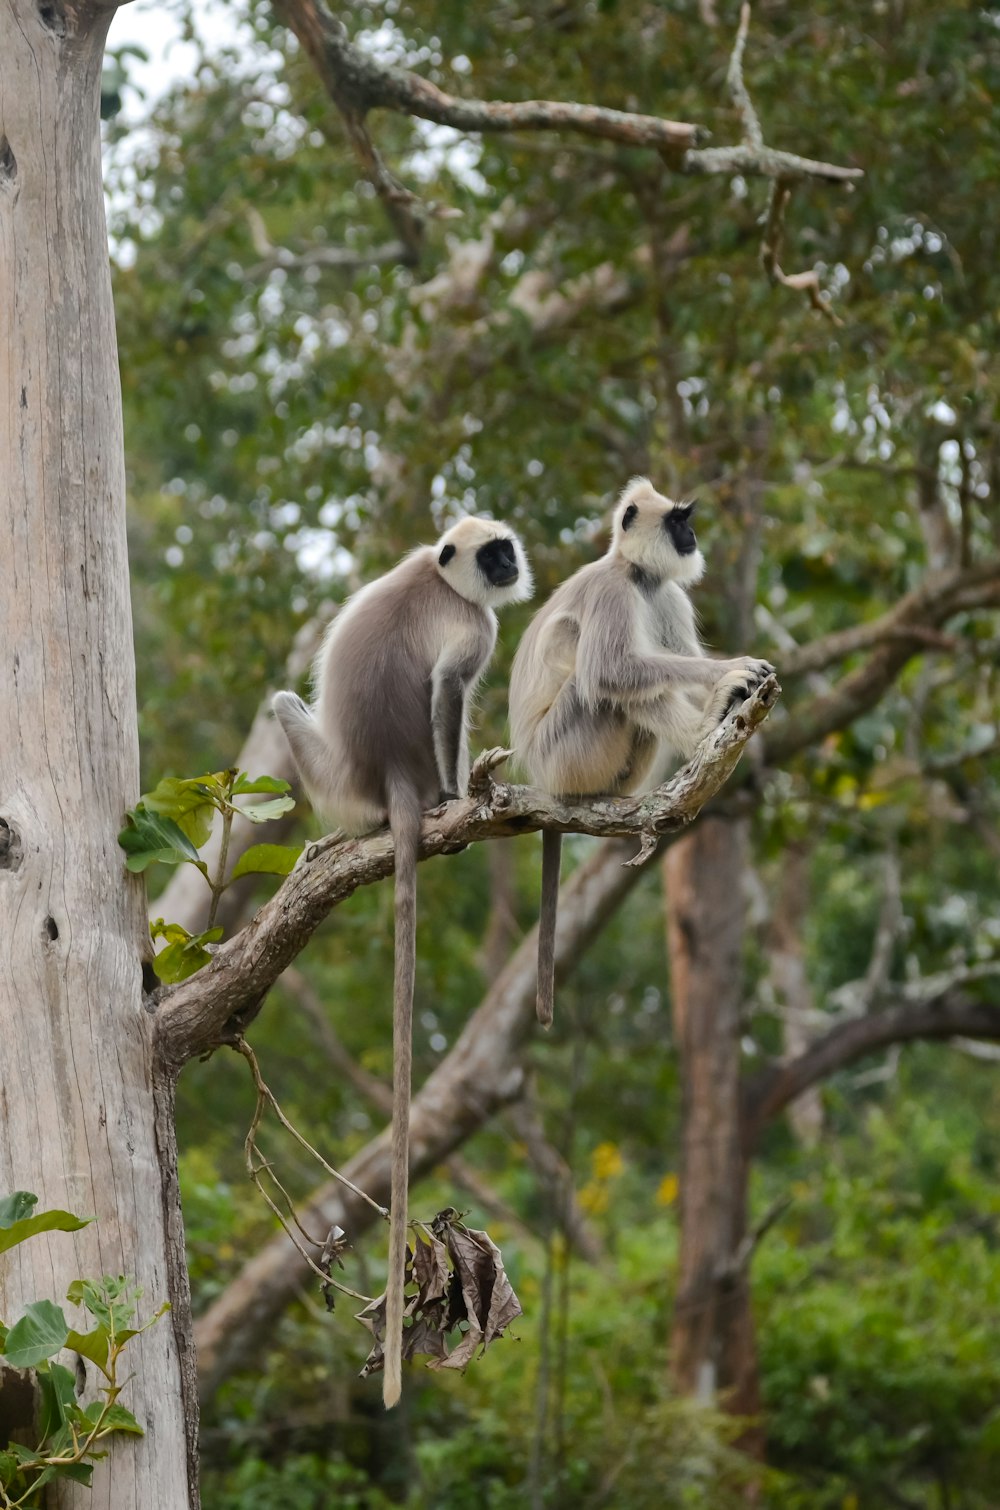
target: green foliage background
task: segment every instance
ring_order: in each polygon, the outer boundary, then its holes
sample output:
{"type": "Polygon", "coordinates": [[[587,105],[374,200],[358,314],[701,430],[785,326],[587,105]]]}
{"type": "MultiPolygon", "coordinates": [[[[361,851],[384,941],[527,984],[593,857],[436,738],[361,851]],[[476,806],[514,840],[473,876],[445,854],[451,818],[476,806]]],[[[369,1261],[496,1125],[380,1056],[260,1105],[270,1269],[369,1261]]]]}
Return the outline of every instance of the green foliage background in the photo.
{"type": "MultiPolygon", "coordinates": [[[[651,155],[553,136],[484,139],[458,151],[449,135],[380,113],[370,123],[389,163],[430,202],[461,209],[462,220],[432,219],[418,271],[377,260],[391,233],[312,71],[266,5],[240,0],[233,48],[204,53],[194,82],[170,89],[139,127],[116,115],[107,126],[107,175],[126,418],[144,783],[234,765],[264,688],[276,684],[299,625],[466,507],[503,514],[523,532],[543,594],[602,546],[596,523],[626,476],[648,469],[667,490],[697,492],[711,572],[698,598],[710,644],[764,654],[879,615],[926,572],[932,515],[958,529],[962,497],[973,560],[1000,544],[997,332],[1000,220],[989,208],[1000,166],[992,103],[1000,91],[1000,29],[995,7],[916,3],[758,5],[745,70],[770,143],[866,170],[851,192],[812,183],[792,195],[785,268],[819,266],[840,326],[766,281],[758,266],[762,183],[677,177],[651,155]],[[613,309],[590,307],[542,338],[522,309],[526,274],[545,292],[607,265],[622,287],[613,309]],[[486,273],[464,299],[434,294],[468,245],[493,240],[486,273]],[[344,246],[373,258],[349,274],[293,259],[344,246]],[[760,608],[753,624],[733,612],[733,583],[751,571],[760,608]],[[747,499],[764,514],[760,559],[743,560],[747,499]]],[[[727,1423],[667,1393],[665,1351],[677,1233],[670,1195],[679,1109],[659,892],[648,879],[584,958],[562,996],[555,1035],[531,1051],[547,1129],[571,1164],[609,1253],[600,1270],[545,1253],[549,1214],[526,1161],[501,1125],[485,1129],[464,1151],[534,1233],[492,1227],[529,1317],[465,1379],[414,1376],[407,1411],[383,1417],[376,1382],[357,1383],[364,1338],[350,1319],[321,1317],[311,1295],[284,1318],[261,1368],[226,1385],[204,1422],[207,1507],[435,1505],[724,1506],[739,1499],[744,1472],[727,1423]],[[566,1296],[567,1333],[554,1415],[540,1440],[535,1409],[544,1291],[566,1296]]],[[[888,1506],[983,1510],[998,1503],[999,1104],[994,1068],[937,1046],[905,1050],[896,1074],[867,1086],[846,1072],[825,1087],[826,1135],[812,1153],[772,1127],[755,1173],[754,1210],[794,1197],[753,1261],[770,1467],[766,1502],[791,1510],[888,1506]]],[[[896,979],[997,956],[996,621],[982,615],[953,620],[954,653],[916,658],[875,710],[793,762],[770,787],[754,825],[759,896],[774,898],[788,844],[806,844],[811,875],[805,959],[818,1004],[868,968],[887,845],[900,854],[906,922],[892,966],[896,979]],[[918,764],[964,752],[931,781],[918,764]]],[[[354,5],[346,24],[446,88],[490,97],[579,99],[704,122],[720,143],[739,136],[722,84],[737,8],[720,3],[716,29],[693,3],[509,0],[489,6],[354,5]]],[[[217,1055],[181,1081],[183,1175],[196,1307],[205,1308],[273,1228],[243,1179],[241,1142],[253,1103],[242,1065],[217,1055]]],[[[480,848],[422,875],[416,1077],[438,1063],[489,982],[481,948],[490,915],[491,858],[480,848]]],[[[370,1072],[390,1076],[391,899],[381,887],[343,906],[301,961],[345,1044],[370,1072]]],[[[308,1021],[279,990],[253,1029],[268,1079],[298,1125],[341,1164],[380,1124],[342,1078],[321,1073],[308,1021]]],[[[765,935],[757,928],[748,959],[747,1059],[780,1049],[765,935]]],[[[502,741],[505,670],[529,609],[504,617],[499,657],[481,699],[480,741],[502,741]]],[[[530,840],[513,850],[516,937],[537,905],[538,853],[530,840]]],[[[413,1197],[421,1213],[459,1199],[443,1174],[413,1197]]],[[[314,1175],[289,1147],[281,1167],[305,1191],[314,1175]]],[[[377,1273],[382,1255],[368,1243],[356,1261],[377,1273]]],[[[785,690],[788,710],[811,694],[801,682],[785,690]]]]}

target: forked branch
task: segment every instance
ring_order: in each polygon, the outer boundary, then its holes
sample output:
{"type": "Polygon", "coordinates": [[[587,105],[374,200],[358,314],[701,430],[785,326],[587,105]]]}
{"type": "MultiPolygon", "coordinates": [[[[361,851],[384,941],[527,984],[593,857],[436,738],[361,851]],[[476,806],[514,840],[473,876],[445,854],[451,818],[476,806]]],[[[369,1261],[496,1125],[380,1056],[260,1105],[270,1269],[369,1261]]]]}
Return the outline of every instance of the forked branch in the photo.
{"type": "Polygon", "coordinates": [[[439,208],[426,207],[388,170],[368,132],[366,118],[372,109],[382,108],[451,127],[464,133],[569,132],[629,147],[655,150],[677,173],[758,176],[788,183],[811,178],[841,183],[863,176],[862,171],[767,147],[742,77],[742,62],[750,11],[745,4],[726,79],[742,118],[744,141],[739,145],[711,148],[697,146],[709,134],[697,124],[577,102],[534,100],[513,102],[463,98],[450,94],[414,72],[382,62],[352,42],[343,23],[328,10],[322,0],[275,0],[275,14],[290,28],[313,63],[329,95],[339,109],[362,168],[383,200],[412,261],[419,257],[426,215],[443,213],[439,208]]]}

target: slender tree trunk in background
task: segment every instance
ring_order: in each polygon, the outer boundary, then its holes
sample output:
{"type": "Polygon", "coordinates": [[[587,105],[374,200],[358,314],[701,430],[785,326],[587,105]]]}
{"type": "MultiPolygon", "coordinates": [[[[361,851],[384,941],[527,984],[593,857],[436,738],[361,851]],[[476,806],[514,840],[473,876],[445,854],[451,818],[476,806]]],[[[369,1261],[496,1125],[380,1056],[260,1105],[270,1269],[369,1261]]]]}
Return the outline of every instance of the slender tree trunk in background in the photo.
{"type": "Polygon", "coordinates": [[[716,1398],[737,1415],[754,1415],[760,1409],[757,1362],[746,1265],[735,1260],[746,1233],[748,1171],[741,1144],[740,1105],[740,1050],[743,989],[744,897],[742,879],[748,857],[748,822],[708,817],[669,850],[665,862],[666,898],[674,1019],[683,1090],[680,1202],[681,1239],[678,1284],[670,1341],[672,1373],[678,1390],[710,1401],[716,1398]]]}
{"type": "MultiPolygon", "coordinates": [[[[143,1009],[140,963],[145,918],[141,885],[126,877],[116,839],[124,811],[138,793],[138,749],[127,553],[121,404],[101,180],[98,91],[104,40],[114,6],[0,0],[0,539],[0,1089],[0,1192],[29,1188],[47,1205],[98,1219],[81,1233],[37,1236],[0,1261],[0,1315],[10,1322],[31,1299],[61,1300],[74,1276],[125,1273],[145,1287],[144,1314],[168,1297],[175,1301],[182,1339],[187,1279],[177,1279],[179,1218],[165,1187],[172,1172],[157,1141],[149,1015],[143,1009]]],[[[115,1438],[109,1458],[96,1466],[93,1491],[72,1484],[52,1492],[46,1504],[109,1510],[185,1510],[196,1503],[189,1467],[177,1330],[167,1318],[128,1348],[132,1372],[122,1400],[148,1426],[145,1439],[115,1438]]],[[[169,1137],[169,1087],[159,1121],[169,1137]]],[[[94,1369],[88,1366],[86,1400],[94,1398],[94,1369]]]]}
{"type": "MultiPolygon", "coordinates": [[[[741,1111],[741,1054],[747,866],[750,858],[750,827],[748,819],[727,820],[708,816],[666,854],[664,870],[673,1013],[682,1087],[679,1271],[670,1345],[672,1375],[678,1390],[708,1400],[714,1399],[736,1415],[755,1416],[760,1410],[759,1379],[747,1264],[739,1253],[747,1231],[748,1163],[743,1149],[741,1111]]],[[[718,595],[719,643],[736,653],[752,651],[756,637],[753,616],[760,549],[760,484],[755,468],[745,468],[734,482],[720,486],[719,500],[728,525],[713,554],[707,579],[726,586],[718,595]]],[[[768,428],[762,422],[745,431],[756,459],[765,456],[768,428]]],[[[742,1436],[741,1446],[754,1453],[763,1452],[763,1434],[756,1426],[742,1436]]]]}

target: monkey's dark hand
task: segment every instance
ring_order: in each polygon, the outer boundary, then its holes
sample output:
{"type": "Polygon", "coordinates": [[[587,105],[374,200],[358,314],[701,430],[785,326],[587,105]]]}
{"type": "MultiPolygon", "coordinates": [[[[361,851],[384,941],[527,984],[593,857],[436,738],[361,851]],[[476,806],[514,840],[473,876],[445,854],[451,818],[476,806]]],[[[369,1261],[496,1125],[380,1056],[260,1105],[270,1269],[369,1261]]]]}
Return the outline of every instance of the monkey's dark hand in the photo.
{"type": "Polygon", "coordinates": [[[442,806],[450,802],[459,800],[459,794],[455,792],[442,790],[439,794],[437,806],[442,806]]]}
{"type": "Polygon", "coordinates": [[[725,674],[717,685],[710,705],[709,718],[711,723],[721,722],[730,712],[748,698],[775,671],[770,662],[755,658],[747,657],[742,659],[742,664],[725,674]]]}

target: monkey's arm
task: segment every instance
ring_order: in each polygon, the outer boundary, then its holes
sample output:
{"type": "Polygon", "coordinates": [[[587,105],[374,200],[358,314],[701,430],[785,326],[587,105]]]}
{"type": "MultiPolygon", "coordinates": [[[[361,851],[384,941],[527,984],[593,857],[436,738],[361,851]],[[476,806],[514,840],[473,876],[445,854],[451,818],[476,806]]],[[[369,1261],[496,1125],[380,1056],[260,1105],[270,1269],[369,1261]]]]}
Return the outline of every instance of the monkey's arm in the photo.
{"type": "Polygon", "coordinates": [[[468,698],[476,677],[470,676],[468,666],[443,660],[436,666],[432,676],[431,718],[435,752],[442,798],[463,795],[468,780],[467,713],[468,698]]]}
{"type": "Polygon", "coordinates": [[[686,655],[648,650],[639,641],[630,605],[623,595],[605,591],[600,600],[582,619],[576,657],[576,677],[582,700],[592,705],[606,699],[613,701],[655,698],[674,688],[708,688],[714,686],[730,665],[698,655],[686,655]]]}

